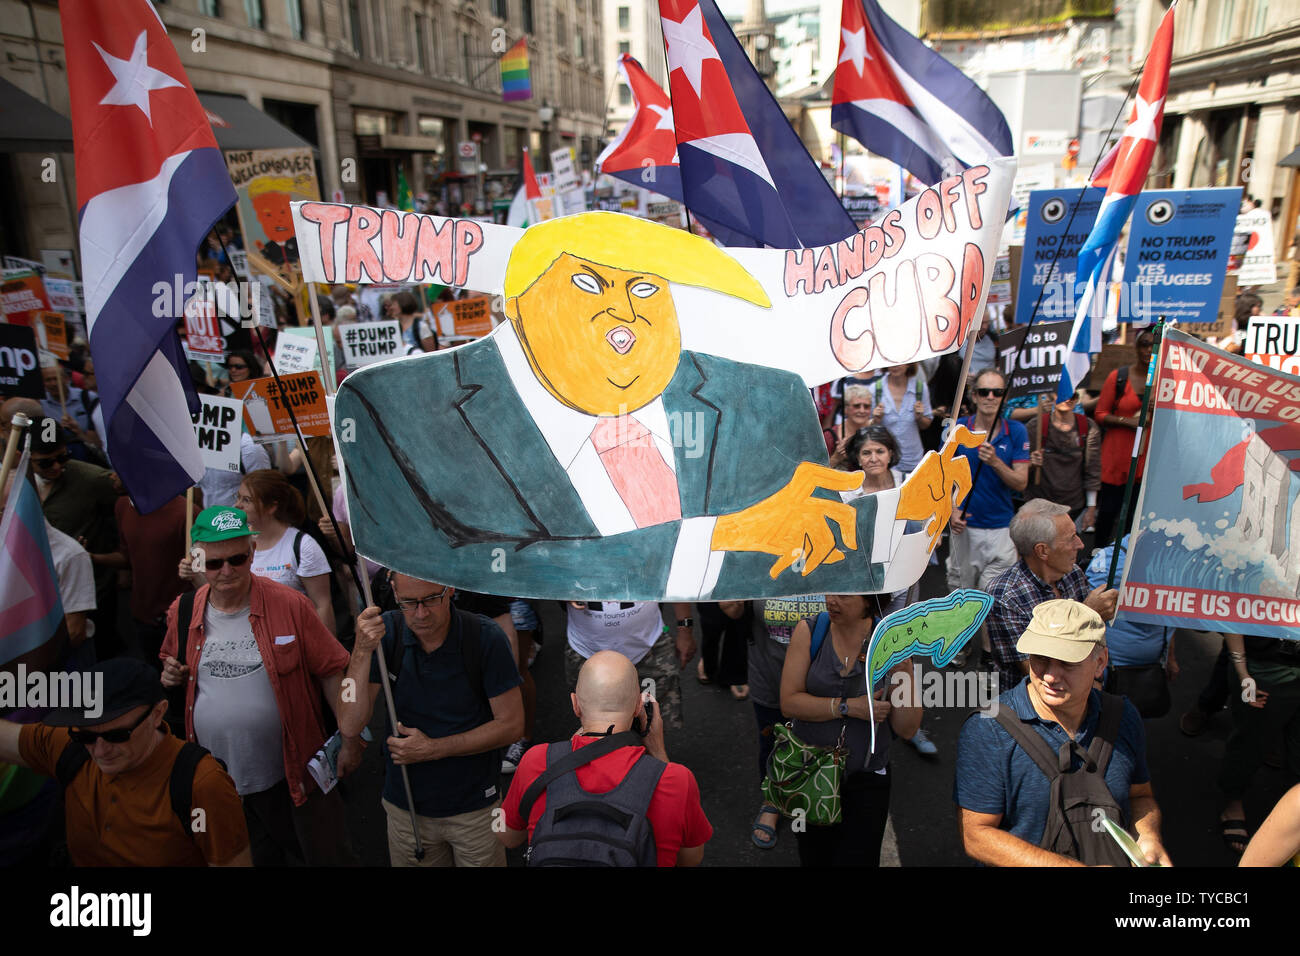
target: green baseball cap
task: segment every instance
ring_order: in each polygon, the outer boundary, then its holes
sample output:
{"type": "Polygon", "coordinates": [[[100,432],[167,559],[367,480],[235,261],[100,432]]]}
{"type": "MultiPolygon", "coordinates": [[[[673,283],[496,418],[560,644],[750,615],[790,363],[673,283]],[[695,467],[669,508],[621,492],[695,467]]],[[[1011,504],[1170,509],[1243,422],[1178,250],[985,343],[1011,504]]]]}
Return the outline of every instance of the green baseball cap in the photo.
{"type": "Polygon", "coordinates": [[[246,513],[240,509],[228,506],[213,506],[203,510],[196,518],[191,534],[192,540],[196,543],[209,543],[258,534],[249,527],[246,513]]]}

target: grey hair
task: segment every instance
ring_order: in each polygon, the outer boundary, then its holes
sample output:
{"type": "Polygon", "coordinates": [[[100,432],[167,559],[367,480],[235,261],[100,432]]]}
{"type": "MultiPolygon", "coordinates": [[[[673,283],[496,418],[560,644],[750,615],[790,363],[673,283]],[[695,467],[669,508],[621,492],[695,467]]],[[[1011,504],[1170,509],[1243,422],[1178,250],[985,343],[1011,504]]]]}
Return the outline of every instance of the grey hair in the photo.
{"type": "Polygon", "coordinates": [[[1069,513],[1069,507],[1043,498],[1035,498],[1025,504],[1011,520],[1009,530],[1010,536],[1020,556],[1024,557],[1032,554],[1035,546],[1040,542],[1051,546],[1054,542],[1057,534],[1054,519],[1060,515],[1069,513]]]}
{"type": "Polygon", "coordinates": [[[860,395],[866,397],[874,406],[874,401],[871,389],[863,385],[847,385],[844,390],[844,402],[847,404],[860,395]]]}

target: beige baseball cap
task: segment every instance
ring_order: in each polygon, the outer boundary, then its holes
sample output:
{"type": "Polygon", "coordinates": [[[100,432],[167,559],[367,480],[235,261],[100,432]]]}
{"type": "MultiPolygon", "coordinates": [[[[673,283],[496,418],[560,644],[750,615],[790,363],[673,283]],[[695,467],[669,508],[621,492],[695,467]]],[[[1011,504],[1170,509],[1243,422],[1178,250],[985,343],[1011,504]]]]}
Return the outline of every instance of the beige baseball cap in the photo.
{"type": "Polygon", "coordinates": [[[1022,654],[1043,656],[1069,663],[1083,662],[1097,645],[1106,646],[1104,622],[1096,612],[1082,603],[1070,600],[1054,599],[1037,605],[1027,628],[1016,644],[1016,650],[1022,654]]]}

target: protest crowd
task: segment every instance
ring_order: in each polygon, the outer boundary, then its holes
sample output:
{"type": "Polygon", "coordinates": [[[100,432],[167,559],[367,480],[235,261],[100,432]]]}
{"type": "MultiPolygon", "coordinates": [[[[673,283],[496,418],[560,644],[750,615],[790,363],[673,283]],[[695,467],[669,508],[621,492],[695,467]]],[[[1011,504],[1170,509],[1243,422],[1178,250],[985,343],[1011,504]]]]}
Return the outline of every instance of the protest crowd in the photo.
{"type": "MultiPolygon", "coordinates": [[[[377,853],[358,816],[380,819],[390,866],[701,866],[719,838],[715,766],[674,761],[700,726],[686,699],[700,687],[746,719],[726,750],[743,755],[745,822],[728,835],[762,863],[792,845],[801,866],[882,866],[906,774],[952,809],[946,839],[976,866],[1178,865],[1183,851],[1165,823],[1183,809],[1149,741],[1167,727],[1191,739],[1230,724],[1221,760],[1202,759],[1219,811],[1204,823],[1234,864],[1280,866],[1300,860],[1300,629],[1295,624],[1300,508],[1286,500],[1299,444],[1300,379],[1248,358],[1266,300],[1252,284],[1228,294],[1233,329],[1215,337],[1152,314],[1060,313],[1055,347],[1027,338],[1042,301],[989,300],[982,221],[1000,226],[1004,205],[980,210],[980,194],[1009,195],[1008,142],[934,189],[916,177],[894,212],[857,232],[857,274],[901,243],[970,228],[959,261],[911,265],[927,339],[912,361],[883,360],[888,323],[918,322],[902,305],[876,306],[878,284],[846,291],[829,338],[850,351],[873,338],[845,334],[844,311],[871,311],[882,350],[829,380],[684,344],[669,284],[734,308],[769,308],[774,279],[719,241],[608,212],[539,217],[530,159],[519,191],[530,212],[498,283],[465,263],[493,234],[475,218],[433,223],[447,203],[406,197],[382,210],[320,202],[315,181],[243,184],[256,217],[211,200],[196,258],[177,267],[202,278],[162,320],[164,337],[123,385],[104,331],[112,300],[88,335],[41,310],[38,366],[0,384],[0,446],[4,446],[0,660],[0,865],[27,868],[105,866],[357,866],[377,853]],[[610,387],[675,427],[683,393],[723,424],[700,473],[640,418],[599,405],[610,387]],[[1175,708],[1171,691],[1189,630],[1222,646],[1192,708],[1175,708]],[[1213,410],[1247,426],[1208,461],[1171,422],[1213,410]],[[1211,543],[1173,505],[1222,501],[1242,487],[1240,515],[1211,543]],[[417,231],[422,257],[443,241],[442,281],[350,281],[413,258],[417,231]],[[1186,595],[1141,576],[1170,568],[1174,537],[1188,551],[1186,595]],[[817,571],[846,586],[836,593],[761,590],[817,571]],[[1268,812],[1257,814],[1262,767],[1280,769],[1289,788],[1268,812]],[[1230,577],[1250,561],[1292,576],[1290,591],[1230,577]],[[170,453],[189,418],[202,475],[170,453]],[[783,446],[790,407],[819,427],[783,446]],[[1196,457],[1196,476],[1175,489],[1171,460],[1196,457]],[[467,573],[468,554],[503,563],[488,578],[467,573]],[[621,590],[696,600],[592,600],[621,590]],[[953,299],[921,289],[946,268],[953,299]],[[342,234],[362,239],[336,256],[321,245],[342,234]],[[451,586],[455,577],[493,582],[492,594],[451,586]],[[636,372],[624,386],[607,377],[600,361],[636,372]],[[764,538],[801,531],[792,554],[764,538]],[[961,731],[941,740],[935,724],[954,714],[961,731]],[[159,365],[188,377],[159,388],[159,365]],[[909,559],[920,573],[885,585],[909,559]],[[362,784],[365,766],[383,775],[381,788],[362,784]],[[801,499],[782,496],[809,474],[801,499]]],[[[851,241],[802,234],[791,216],[790,233],[739,242],[808,266],[783,282],[793,308],[852,276],[851,241]]],[[[1142,192],[1159,119],[1121,158],[1078,263],[1080,283],[1120,235],[1106,210],[1142,192]]],[[[1173,11],[1158,26],[1142,96],[1167,89],[1173,11]]],[[[1275,316],[1300,318],[1300,289],[1291,289],[1275,316]]],[[[734,224],[704,217],[710,235],[722,241],[734,224]]]]}

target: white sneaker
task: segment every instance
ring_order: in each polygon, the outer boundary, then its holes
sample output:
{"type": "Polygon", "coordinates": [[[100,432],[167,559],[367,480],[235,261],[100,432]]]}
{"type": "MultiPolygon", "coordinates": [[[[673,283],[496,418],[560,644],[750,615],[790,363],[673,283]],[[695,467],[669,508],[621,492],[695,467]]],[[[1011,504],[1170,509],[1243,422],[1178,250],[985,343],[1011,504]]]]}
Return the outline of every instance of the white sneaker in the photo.
{"type": "Polygon", "coordinates": [[[504,755],[501,766],[501,772],[505,774],[511,774],[515,772],[519,764],[530,745],[530,741],[522,738],[511,744],[504,755]]]}
{"type": "Polygon", "coordinates": [[[922,728],[918,728],[915,733],[909,741],[921,755],[932,756],[937,755],[937,747],[930,739],[927,733],[922,728]]]}

